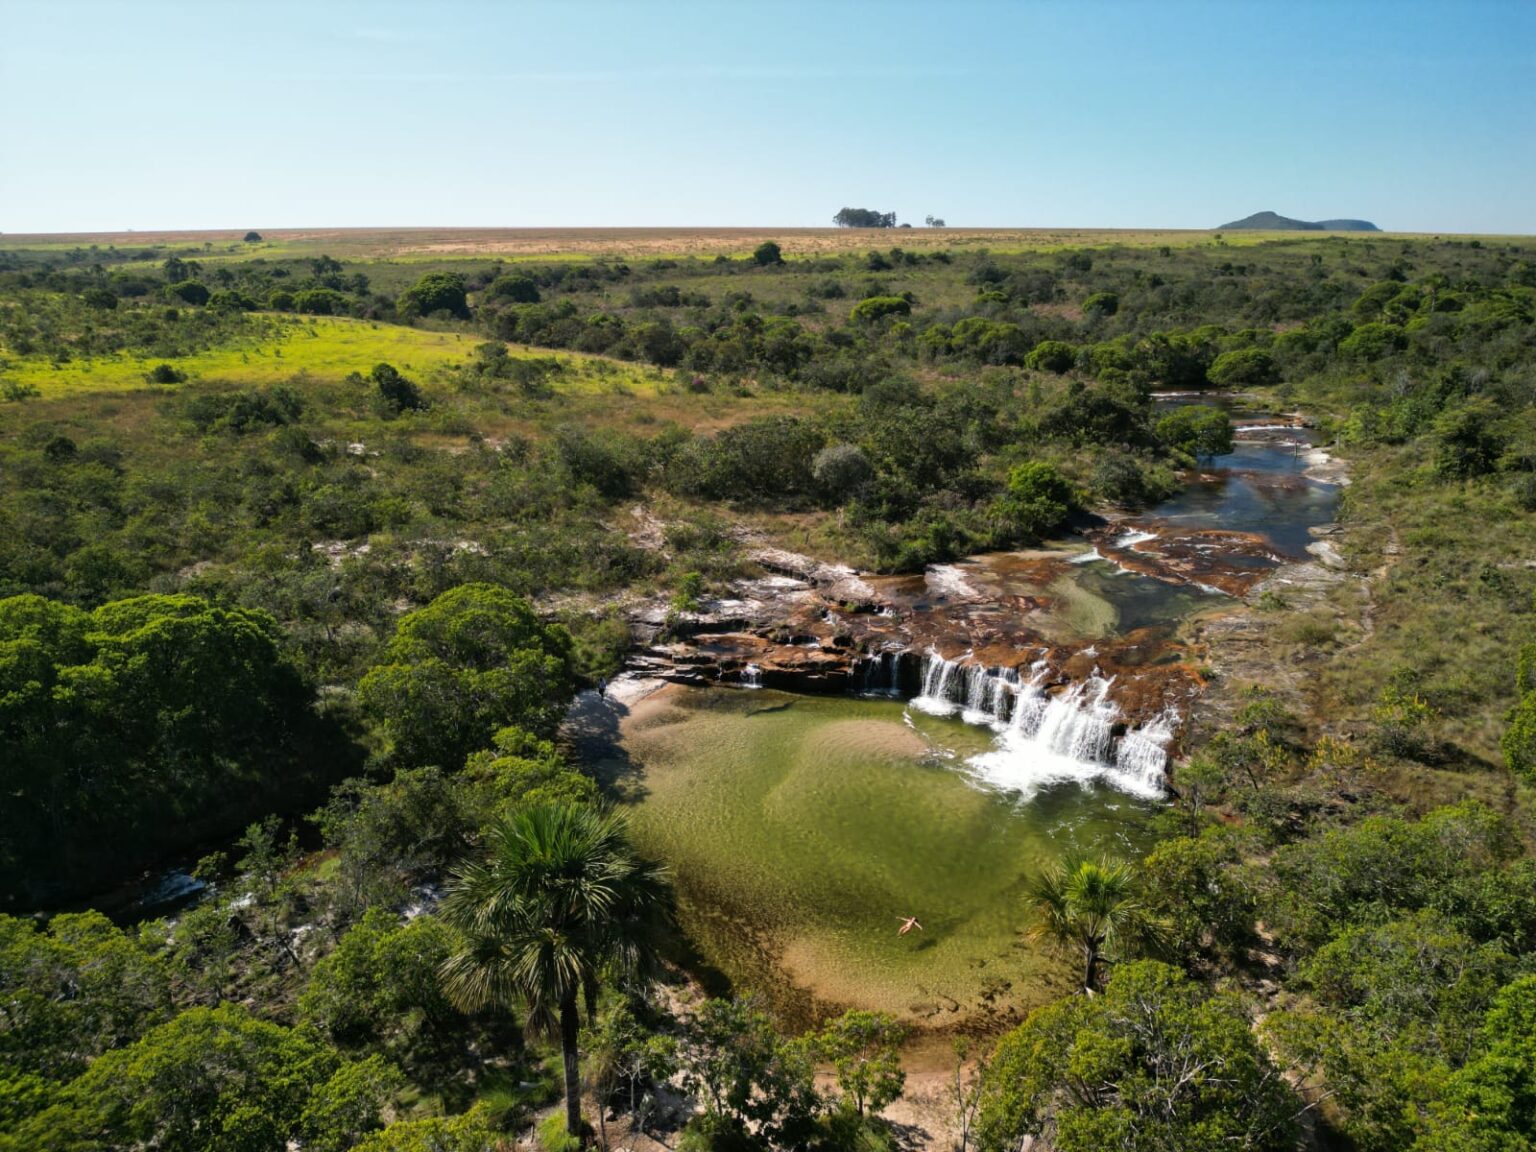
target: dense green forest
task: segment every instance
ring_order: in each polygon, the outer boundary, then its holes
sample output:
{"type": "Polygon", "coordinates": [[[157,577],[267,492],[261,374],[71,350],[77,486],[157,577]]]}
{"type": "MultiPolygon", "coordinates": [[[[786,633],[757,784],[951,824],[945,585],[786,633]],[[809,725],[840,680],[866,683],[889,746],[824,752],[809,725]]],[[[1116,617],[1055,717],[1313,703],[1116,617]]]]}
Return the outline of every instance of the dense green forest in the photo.
{"type": "Polygon", "coordinates": [[[948,1120],[962,1146],[1010,1150],[1030,1135],[1057,1149],[1523,1149],[1536,1136],[1536,244],[1488,240],[1337,236],[1020,251],[887,247],[803,256],[772,242],[740,256],[529,260],[298,257],[264,247],[0,249],[0,1148],[487,1150],[508,1146],[535,1116],[547,1152],[651,1124],[688,1149],[897,1147],[882,1112],[901,1096],[903,1024],[856,1009],[785,1036],[745,988],[684,1004],[679,974],[695,959],[670,919],[665,877],[632,850],[602,788],[573,762],[559,729],[574,694],[619,671],[630,643],[626,610],[653,601],[680,611],[754,568],[751,540],[885,573],[1037,542],[1111,511],[1155,504],[1231,445],[1225,417],[1201,404],[1162,413],[1154,392],[1240,390],[1275,411],[1304,410],[1351,468],[1339,515],[1349,579],[1306,604],[1263,598],[1263,657],[1298,683],[1213,684],[1235,702],[1230,722],[1192,731],[1150,853],[1136,861],[1069,861],[1020,897],[1020,925],[1083,963],[1083,989],[1003,1033],[959,1037],[948,1120]],[[84,910],[115,885],[193,858],[204,898],[163,921],[84,910]],[[333,368],[354,332],[399,351],[333,368]]]}

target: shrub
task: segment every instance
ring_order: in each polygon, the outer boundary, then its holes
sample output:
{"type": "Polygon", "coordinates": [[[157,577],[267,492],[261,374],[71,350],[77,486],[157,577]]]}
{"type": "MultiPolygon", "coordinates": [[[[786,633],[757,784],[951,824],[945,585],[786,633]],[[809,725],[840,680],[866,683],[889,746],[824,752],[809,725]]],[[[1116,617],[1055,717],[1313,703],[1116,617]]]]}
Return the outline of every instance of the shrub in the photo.
{"type": "Polygon", "coordinates": [[[187,379],[186,374],[169,364],[161,363],[152,368],[146,375],[146,381],[155,384],[174,384],[183,382],[187,379]]]}
{"type": "Polygon", "coordinates": [[[1260,386],[1275,383],[1278,379],[1278,371],[1268,352],[1259,348],[1245,348],[1223,353],[1217,357],[1208,371],[1208,377],[1211,382],[1223,387],[1260,386]]]}
{"type": "Polygon", "coordinates": [[[875,296],[862,300],[851,310],[850,319],[856,323],[873,324],[889,317],[910,315],[912,303],[903,297],[895,296],[875,296]]]}
{"type": "Polygon", "coordinates": [[[1528,692],[1511,712],[1509,725],[1502,738],[1501,744],[1507,765],[1511,772],[1529,782],[1536,782],[1536,692],[1528,692]]]}
{"type": "Polygon", "coordinates": [[[753,253],[753,261],[760,266],[769,266],[782,264],[783,260],[781,248],[776,242],[766,241],[757,247],[753,253]]]}
{"type": "Polygon", "coordinates": [[[200,282],[192,280],[185,280],[168,286],[165,291],[168,298],[177,299],[185,303],[196,306],[206,305],[211,294],[209,289],[200,282]]]}
{"type": "Polygon", "coordinates": [[[379,363],[370,371],[369,380],[375,385],[381,404],[387,415],[397,415],[405,411],[425,410],[428,405],[417,386],[388,363],[379,363]]]}
{"type": "Polygon", "coordinates": [[[1035,370],[1061,374],[1071,369],[1076,361],[1076,350],[1073,345],[1057,340],[1047,340],[1039,342],[1025,359],[1026,366],[1035,370]]]}
{"type": "Polygon", "coordinates": [[[531,304],[540,302],[541,296],[538,286],[532,278],[524,274],[514,274],[500,277],[491,284],[489,291],[491,296],[514,303],[531,304]]]}
{"type": "Polygon", "coordinates": [[[1085,314],[1091,316],[1109,317],[1117,313],[1119,306],[1119,296],[1113,292],[1101,291],[1090,295],[1083,301],[1082,308],[1085,314]]]}
{"type": "Polygon", "coordinates": [[[465,280],[461,274],[437,272],[424,275],[399,298],[399,310],[404,317],[429,316],[435,313],[444,312],[456,318],[465,319],[469,317],[465,280]]]}

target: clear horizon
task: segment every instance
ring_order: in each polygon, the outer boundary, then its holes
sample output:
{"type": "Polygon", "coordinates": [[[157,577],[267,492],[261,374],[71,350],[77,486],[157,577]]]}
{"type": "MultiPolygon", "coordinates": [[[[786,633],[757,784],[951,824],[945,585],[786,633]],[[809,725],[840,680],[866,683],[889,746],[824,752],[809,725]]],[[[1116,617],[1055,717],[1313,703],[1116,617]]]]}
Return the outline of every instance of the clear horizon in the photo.
{"type": "Polygon", "coordinates": [[[843,205],[890,210],[917,226],[930,213],[958,228],[1209,229],[1265,209],[1303,220],[1363,218],[1390,232],[1536,234],[1536,5],[1489,0],[1479,3],[1053,3],[506,3],[223,3],[0,0],[9,34],[0,46],[0,96],[13,111],[0,126],[0,184],[0,233],[362,228],[824,227],[843,205]]]}

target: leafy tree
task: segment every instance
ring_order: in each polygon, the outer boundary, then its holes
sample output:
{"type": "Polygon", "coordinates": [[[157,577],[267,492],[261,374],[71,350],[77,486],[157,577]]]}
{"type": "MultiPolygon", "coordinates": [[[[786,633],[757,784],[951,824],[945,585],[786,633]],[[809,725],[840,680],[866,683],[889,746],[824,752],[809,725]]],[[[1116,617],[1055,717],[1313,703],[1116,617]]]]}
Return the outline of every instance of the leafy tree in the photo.
{"type": "Polygon", "coordinates": [[[379,1131],[366,1136],[354,1146],[354,1152],[500,1152],[505,1146],[503,1135],[492,1121],[490,1111],[482,1105],[459,1116],[398,1121],[379,1131]]]}
{"type": "Polygon", "coordinates": [[[520,806],[559,803],[594,805],[598,802],[597,784],[592,777],[571,767],[550,741],[539,739],[515,726],[498,731],[493,740],[493,749],[475,753],[467,760],[463,778],[472,788],[477,814],[482,823],[488,823],[501,818],[520,806]]]}
{"type": "Polygon", "coordinates": [[[666,895],[661,872],[633,855],[620,817],[578,805],[546,805],[520,810],[490,831],[486,859],[462,867],[454,875],[443,904],[443,917],[464,939],[441,967],[448,998],[464,1010],[524,1004],[535,1027],[558,1029],[563,1058],[567,1132],[582,1133],[578,1053],[579,1001],[586,998],[589,1018],[594,1016],[599,982],[606,973],[637,980],[647,979],[655,958],[654,930],[666,919],[666,895]]]}
{"type": "Polygon", "coordinates": [[[465,279],[457,272],[433,272],[424,275],[400,296],[398,307],[403,316],[429,316],[442,311],[458,319],[469,319],[465,279]]]}
{"type": "MultiPolygon", "coordinates": [[[[1233,836],[1215,828],[1196,838],[1186,837],[1164,840],[1149,854],[1141,866],[1149,913],[1164,926],[1164,941],[1169,951],[1187,965],[1208,959],[1228,960],[1239,956],[1255,939],[1256,903],[1253,891],[1237,866],[1238,855],[1233,836]]],[[[1180,773],[1180,787],[1188,787],[1184,771],[1180,773]]]]}
{"type": "Polygon", "coordinates": [[[59,914],[44,928],[30,921],[0,914],[0,1076],[7,1067],[61,1082],[73,1077],[104,1052],[127,1045],[171,1014],[171,980],[166,965],[97,912],[59,914]]]}
{"type": "Polygon", "coordinates": [[[1052,463],[1037,460],[1018,465],[1010,473],[1006,490],[998,503],[998,513],[1013,533],[1028,538],[1039,539],[1060,528],[1077,505],[1076,495],[1070,483],[1052,463]]]}
{"type": "MultiPolygon", "coordinates": [[[[609,1103],[620,1089],[626,1090],[628,1111],[635,1115],[641,1110],[641,1093],[649,1087],[664,1083],[677,1071],[676,1056],[677,1044],[674,1036],[649,1030],[639,1021],[628,1001],[615,999],[581,1034],[580,1043],[586,1054],[589,1080],[598,1102],[600,1137],[603,1147],[608,1147],[605,1122],[609,1103]]],[[[645,1117],[636,1115],[636,1126],[643,1130],[645,1117]]]]}
{"type": "Polygon", "coordinates": [[[1140,894],[1136,873],[1128,863],[1107,858],[1092,860],[1069,856],[1048,866],[1029,883],[1028,899],[1036,918],[1029,937],[1078,954],[1081,959],[1081,985],[1090,994],[1098,988],[1100,964],[1107,958],[1123,958],[1139,943],[1157,936],[1157,926],[1152,923],[1140,894]]]}
{"type": "Polygon", "coordinates": [[[1383,919],[1383,911],[1411,912],[1434,905],[1481,873],[1498,870],[1519,851],[1507,820],[1484,805],[1469,802],[1433,811],[1417,822],[1379,815],[1277,850],[1267,871],[1260,904],[1264,920],[1283,946],[1302,953],[1314,950],[1351,925],[1383,919]]]}
{"type": "Polygon", "coordinates": [[[172,384],[184,382],[187,378],[185,373],[169,364],[162,363],[157,365],[146,374],[147,382],[154,384],[172,384]]]}
{"type": "Polygon", "coordinates": [[[91,307],[102,310],[112,310],[118,307],[118,296],[108,289],[93,286],[85,289],[81,294],[82,301],[91,307]]]}
{"type": "Polygon", "coordinates": [[[1532,1137],[1536,1132],[1536,977],[1524,976],[1501,990],[1487,1013],[1481,1034],[1479,1055],[1449,1077],[1440,1098],[1432,1104],[1428,1120],[1413,1147],[1416,1152],[1524,1152],[1532,1147],[1532,1137]]]}
{"type": "Polygon", "coordinates": [[[317,963],[299,1000],[299,1018],[343,1046],[384,1045],[402,1062],[409,1062],[410,1050],[422,1035],[446,1026],[456,1016],[441,988],[437,972],[452,950],[452,936],[445,926],[432,917],[423,915],[403,924],[393,913],[374,907],[342,937],[336,948],[317,963]]]}
{"type": "Polygon", "coordinates": [[[341,292],[330,288],[305,288],[292,293],[292,308],[298,312],[311,315],[345,315],[349,305],[348,297],[341,292]]]}
{"type": "Polygon", "coordinates": [[[1287,1152],[1295,1146],[1297,1101],[1253,1035],[1248,1017],[1234,997],[1210,994],[1163,963],[1140,961],[1116,969],[1101,997],[1073,997],[1036,1010],[998,1045],[983,1094],[978,1123],[978,1146],[987,1152],[1016,1148],[1024,1137],[1034,1137],[1060,1152],[1099,1152],[1111,1148],[1145,1152],[1211,1152],[1238,1147],[1258,1152],[1287,1152]]]}
{"type": "Polygon", "coordinates": [[[765,1014],[749,1001],[712,999],[698,1006],[683,1034],[679,1053],[684,1085],[701,1099],[705,1114],[692,1125],[715,1137],[714,1143],[755,1146],[749,1135],[755,1131],[761,1143],[769,1147],[797,1147],[806,1140],[820,1105],[814,1086],[814,1068],[806,1046],[782,1040],[765,1014]]]}
{"type": "Polygon", "coordinates": [[[768,266],[779,265],[783,263],[782,249],[775,241],[765,241],[756,248],[753,253],[753,261],[760,266],[768,266]]]}
{"type": "Polygon", "coordinates": [[[901,1067],[900,1050],[908,1031],[886,1013],[850,1010],[826,1025],[816,1036],[814,1046],[820,1058],[833,1065],[845,1108],[849,1106],[856,1115],[877,1114],[899,1097],[905,1082],[905,1073],[901,1067]]]}
{"type": "Polygon", "coordinates": [[[259,232],[253,230],[247,232],[243,237],[244,243],[258,243],[264,239],[259,232]]]}
{"type": "Polygon", "coordinates": [[[262,612],[217,606],[193,595],[136,597],[109,603],[89,613],[33,595],[0,601],[0,776],[0,890],[32,892],[59,891],[147,864],[170,849],[235,829],[259,812],[317,791],[327,772],[346,769],[352,754],[312,712],[312,693],[283,648],[276,621],[262,612]]]}
{"type": "Polygon", "coordinates": [[[346,1146],[335,1138],[377,1127],[380,1110],[401,1083],[376,1057],[360,1066],[345,1064],[336,1053],[305,1033],[257,1019],[240,1006],[224,1005],[217,1008],[193,1008],[148,1032],[133,1044],[104,1054],[64,1090],[59,1102],[27,1121],[17,1130],[22,1146],[48,1152],[109,1146],[154,1148],[174,1152],[281,1148],[288,1140],[301,1139],[306,1145],[330,1150],[346,1146]],[[325,1130],[340,1121],[345,1131],[325,1130]]]}
{"type": "Polygon", "coordinates": [[[552,734],[573,694],[570,635],[562,626],[542,624],[529,602],[495,585],[467,584],[445,593],[428,605],[403,617],[381,660],[360,680],[358,701],[389,738],[395,757],[405,764],[461,765],[469,753],[487,745],[496,731],[511,724],[539,735],[552,734]]]}
{"type": "Polygon", "coordinates": [[[480,821],[480,813],[465,790],[439,768],[399,770],[387,784],[372,784],[362,780],[348,780],[334,788],[328,803],[310,819],[319,827],[326,847],[336,852],[337,870],[330,894],[344,920],[374,906],[393,906],[405,900],[412,885],[436,874],[462,857],[480,821]]]}
{"type": "Polygon", "coordinates": [[[1159,439],[1170,448],[1198,458],[1207,458],[1231,453],[1233,445],[1233,434],[1230,420],[1225,412],[1217,408],[1201,405],[1182,405],[1160,418],[1156,425],[1156,433],[1159,439]]]}

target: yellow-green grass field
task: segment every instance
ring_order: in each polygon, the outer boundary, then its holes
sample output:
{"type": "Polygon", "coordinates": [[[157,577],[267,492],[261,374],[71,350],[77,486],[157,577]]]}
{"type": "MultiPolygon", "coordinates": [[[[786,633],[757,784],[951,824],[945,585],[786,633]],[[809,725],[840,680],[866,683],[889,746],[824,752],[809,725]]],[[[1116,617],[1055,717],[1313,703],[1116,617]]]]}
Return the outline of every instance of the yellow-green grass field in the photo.
{"type": "MultiPolygon", "coordinates": [[[[470,359],[479,337],[355,319],[272,317],[262,334],[226,346],[173,359],[127,355],[82,359],[58,365],[40,356],[0,361],[0,377],[37,389],[45,398],[97,391],[124,391],[148,388],[147,373],[159,363],[170,363],[191,381],[220,381],[239,384],[270,384],[305,376],[318,381],[338,381],[353,372],[367,373],[376,363],[388,362],[407,375],[427,381],[441,374],[444,368],[470,359]]],[[[545,353],[514,346],[510,350],[513,357],[548,357],[560,361],[567,369],[551,381],[557,392],[578,394],[623,391],[637,395],[654,394],[666,379],[664,373],[638,365],[574,353],[545,353]]]]}
{"type": "Polygon", "coordinates": [[[297,229],[262,230],[260,243],[243,243],[244,231],[42,234],[0,234],[0,250],[66,251],[94,247],[175,253],[208,261],[310,257],[326,254],[338,259],[422,262],[461,259],[528,261],[744,256],[767,239],[779,242],[787,258],[806,258],[895,246],[913,250],[982,248],[1001,253],[1059,250],[1064,248],[1122,246],[1145,247],[1238,246],[1305,241],[1333,235],[1368,241],[1403,238],[1408,234],[1238,231],[1221,234],[1209,230],[1053,228],[937,228],[863,229],[742,227],[738,228],[584,228],[550,229],[504,228],[297,229]]]}

